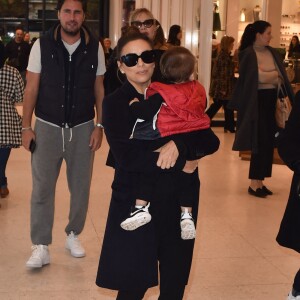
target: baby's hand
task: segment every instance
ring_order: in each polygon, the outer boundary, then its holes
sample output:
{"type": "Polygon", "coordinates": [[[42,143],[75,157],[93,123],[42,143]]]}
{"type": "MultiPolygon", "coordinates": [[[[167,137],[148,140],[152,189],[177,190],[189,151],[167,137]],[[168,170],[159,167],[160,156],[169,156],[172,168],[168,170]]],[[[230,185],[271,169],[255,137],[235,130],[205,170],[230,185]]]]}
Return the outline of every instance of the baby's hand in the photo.
{"type": "Polygon", "coordinates": [[[138,98],[135,98],[129,102],[129,107],[132,103],[136,102],[139,102],[138,98]]]}

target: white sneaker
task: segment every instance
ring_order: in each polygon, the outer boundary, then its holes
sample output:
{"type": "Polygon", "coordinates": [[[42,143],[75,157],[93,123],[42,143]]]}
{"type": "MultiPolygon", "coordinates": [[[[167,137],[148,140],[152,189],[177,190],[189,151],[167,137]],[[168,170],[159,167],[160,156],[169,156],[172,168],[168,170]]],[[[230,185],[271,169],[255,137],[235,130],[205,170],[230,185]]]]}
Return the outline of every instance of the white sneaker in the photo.
{"type": "Polygon", "coordinates": [[[26,262],[26,266],[32,268],[41,268],[42,266],[50,263],[50,257],[49,253],[48,246],[44,245],[34,245],[30,248],[32,249],[32,254],[28,261],[26,262]]]}
{"type": "Polygon", "coordinates": [[[78,237],[79,236],[73,233],[75,232],[71,231],[69,235],[67,236],[65,246],[66,249],[70,250],[72,256],[78,258],[83,257],[87,254],[85,254],[85,250],[82,246],[78,237]]]}
{"type": "Polygon", "coordinates": [[[123,229],[128,231],[132,231],[150,222],[152,217],[151,216],[148,209],[150,205],[150,201],[146,206],[142,206],[141,208],[134,207],[130,214],[120,225],[123,229]]]}
{"type": "Polygon", "coordinates": [[[287,300],[300,300],[300,295],[297,295],[296,297],[292,295],[292,291],[290,291],[288,295],[287,300]]]}
{"type": "Polygon", "coordinates": [[[181,229],[181,238],[184,240],[194,239],[196,235],[196,231],[194,221],[192,217],[191,213],[188,212],[186,208],[185,210],[181,215],[181,219],[180,223],[181,229]]]}

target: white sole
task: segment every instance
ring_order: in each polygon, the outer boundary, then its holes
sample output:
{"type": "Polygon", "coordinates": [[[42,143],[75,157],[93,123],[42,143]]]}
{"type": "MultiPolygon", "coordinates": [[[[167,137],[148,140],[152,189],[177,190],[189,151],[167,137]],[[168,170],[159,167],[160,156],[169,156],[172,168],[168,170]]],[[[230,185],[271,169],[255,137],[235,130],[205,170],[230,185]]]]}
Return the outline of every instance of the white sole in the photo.
{"type": "Polygon", "coordinates": [[[49,261],[47,261],[41,264],[31,264],[27,262],[26,265],[26,267],[31,268],[41,268],[45,265],[50,264],[50,258],[49,261]]]}
{"type": "Polygon", "coordinates": [[[71,256],[75,257],[76,258],[81,258],[86,256],[86,254],[85,253],[81,254],[76,254],[72,253],[71,249],[66,245],[65,248],[70,252],[71,256]]]}
{"type": "Polygon", "coordinates": [[[119,225],[123,228],[123,229],[128,231],[132,231],[150,222],[151,220],[151,215],[148,213],[144,214],[139,214],[135,219],[131,220],[126,220],[119,225]]]}
{"type": "Polygon", "coordinates": [[[188,219],[181,221],[181,237],[184,241],[185,240],[195,239],[196,235],[196,232],[195,227],[193,221],[192,221],[188,219]]]}

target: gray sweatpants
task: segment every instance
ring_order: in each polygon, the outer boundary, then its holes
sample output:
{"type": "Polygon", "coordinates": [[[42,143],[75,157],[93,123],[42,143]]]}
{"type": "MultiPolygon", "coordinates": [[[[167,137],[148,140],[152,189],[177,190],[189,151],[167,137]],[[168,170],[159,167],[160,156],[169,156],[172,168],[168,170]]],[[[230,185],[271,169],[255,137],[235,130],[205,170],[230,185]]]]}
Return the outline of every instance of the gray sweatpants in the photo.
{"type": "Polygon", "coordinates": [[[36,148],[32,156],[32,169],[33,187],[31,201],[31,239],[33,244],[42,244],[47,245],[52,243],[52,231],[54,219],[55,197],[55,191],[57,179],[60,171],[63,158],[66,163],[68,187],[70,192],[70,201],[69,222],[65,229],[67,234],[73,231],[77,234],[81,233],[84,227],[88,206],[89,195],[94,154],[89,147],[90,136],[94,128],[93,121],[80,125],[71,129],[52,126],[37,119],[35,124],[36,142],[36,148]]]}

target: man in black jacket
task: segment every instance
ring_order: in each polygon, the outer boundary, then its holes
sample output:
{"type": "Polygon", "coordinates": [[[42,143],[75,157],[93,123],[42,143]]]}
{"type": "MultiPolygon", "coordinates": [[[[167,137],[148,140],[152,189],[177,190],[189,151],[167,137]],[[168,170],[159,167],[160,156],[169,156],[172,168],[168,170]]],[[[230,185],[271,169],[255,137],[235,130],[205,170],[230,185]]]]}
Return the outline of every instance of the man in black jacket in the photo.
{"type": "Polygon", "coordinates": [[[15,32],[15,38],[8,43],[5,48],[5,59],[7,59],[7,63],[12,66],[18,69],[23,79],[24,82],[25,80],[26,68],[27,68],[28,60],[30,52],[30,45],[23,40],[24,36],[24,32],[22,28],[18,26],[15,32]]]}
{"type": "Polygon", "coordinates": [[[31,202],[31,227],[32,255],[26,263],[27,267],[38,268],[50,263],[48,246],[52,241],[52,230],[54,218],[54,199],[56,182],[60,171],[62,160],[66,161],[68,186],[71,194],[70,205],[69,221],[65,229],[67,236],[65,246],[74,257],[85,257],[85,251],[78,238],[83,229],[87,212],[94,152],[100,148],[102,139],[103,128],[101,124],[102,112],[102,101],[104,93],[103,84],[103,75],[105,71],[105,62],[103,49],[83,25],[87,4],[85,0],[59,0],[57,6],[59,21],[47,34],[36,41],[31,51],[28,67],[27,83],[24,100],[23,114],[22,142],[25,149],[32,151],[32,165],[33,187],[31,202]],[[31,127],[33,109],[36,116],[34,131],[31,127]],[[94,120],[95,115],[94,106],[96,106],[96,126],[94,120]],[[35,150],[29,146],[36,142],[35,150]]]}

